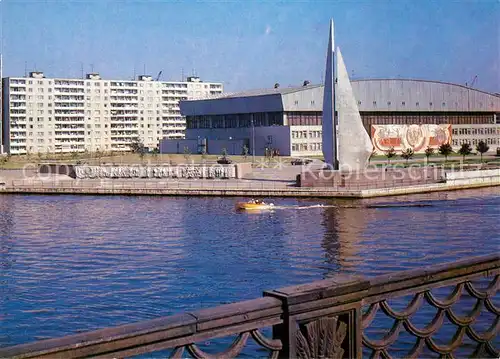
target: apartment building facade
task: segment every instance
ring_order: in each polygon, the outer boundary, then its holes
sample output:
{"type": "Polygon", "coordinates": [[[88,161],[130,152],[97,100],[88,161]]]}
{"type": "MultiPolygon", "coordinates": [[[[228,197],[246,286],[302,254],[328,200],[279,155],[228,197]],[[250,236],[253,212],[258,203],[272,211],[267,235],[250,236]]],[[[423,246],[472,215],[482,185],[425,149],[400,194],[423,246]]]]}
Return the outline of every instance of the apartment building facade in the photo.
{"type": "Polygon", "coordinates": [[[129,151],[131,142],[141,140],[147,148],[156,148],[162,138],[180,139],[184,137],[186,125],[185,118],[180,114],[179,100],[200,99],[221,94],[224,86],[220,83],[202,82],[198,77],[190,77],[184,82],[154,81],[151,76],[142,75],[136,80],[104,80],[97,74],[87,74],[85,79],[46,78],[42,72],[33,72],[27,77],[8,77],[3,79],[2,99],[3,105],[2,128],[2,142],[5,152],[12,154],[78,152],[92,152],[129,151]]]}

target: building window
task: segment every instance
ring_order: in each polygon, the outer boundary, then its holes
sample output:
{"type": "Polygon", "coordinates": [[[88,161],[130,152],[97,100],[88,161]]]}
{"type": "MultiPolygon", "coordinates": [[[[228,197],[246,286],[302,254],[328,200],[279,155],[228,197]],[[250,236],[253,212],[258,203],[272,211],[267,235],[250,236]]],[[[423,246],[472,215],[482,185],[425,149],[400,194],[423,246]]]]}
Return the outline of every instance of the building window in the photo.
{"type": "Polygon", "coordinates": [[[361,105],[361,101],[358,101],[358,105],[361,105]]]}
{"type": "Polygon", "coordinates": [[[403,101],[402,104],[402,106],[405,106],[405,101],[403,101]]]}
{"type": "Polygon", "coordinates": [[[429,106],[432,106],[434,104],[431,102],[430,101],[429,106]]]}
{"type": "Polygon", "coordinates": [[[373,106],[377,106],[377,102],[375,101],[373,101],[373,106]]]}
{"type": "Polygon", "coordinates": [[[416,102],[416,107],[419,107],[419,102],[416,102]]]}
{"type": "Polygon", "coordinates": [[[298,100],[295,100],[294,103],[296,105],[298,105],[298,100]]]}
{"type": "Polygon", "coordinates": [[[445,107],[446,105],[446,103],[444,101],[442,104],[442,107],[445,107]]]}

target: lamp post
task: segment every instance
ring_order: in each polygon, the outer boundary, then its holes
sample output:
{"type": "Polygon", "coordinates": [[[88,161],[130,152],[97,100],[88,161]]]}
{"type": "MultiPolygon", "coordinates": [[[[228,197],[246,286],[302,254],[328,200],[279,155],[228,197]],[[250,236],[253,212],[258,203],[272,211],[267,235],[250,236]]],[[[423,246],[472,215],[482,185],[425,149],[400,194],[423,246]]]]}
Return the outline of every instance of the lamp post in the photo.
{"type": "Polygon", "coordinates": [[[252,117],[251,121],[252,129],[252,163],[256,162],[255,161],[255,132],[254,121],[252,117]]]}

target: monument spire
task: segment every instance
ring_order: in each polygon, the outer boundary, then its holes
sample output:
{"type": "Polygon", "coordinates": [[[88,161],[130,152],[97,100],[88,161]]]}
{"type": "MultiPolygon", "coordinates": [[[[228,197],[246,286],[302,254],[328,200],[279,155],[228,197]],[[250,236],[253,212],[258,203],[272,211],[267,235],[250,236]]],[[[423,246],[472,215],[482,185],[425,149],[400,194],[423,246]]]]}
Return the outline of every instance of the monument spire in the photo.
{"type": "Polygon", "coordinates": [[[335,83],[334,48],[334,25],[333,18],[330,22],[329,40],[327,52],[325,76],[323,104],[322,127],[322,147],[325,163],[336,171],[338,169],[337,146],[337,139],[335,121],[335,83]]]}
{"type": "Polygon", "coordinates": [[[350,170],[359,171],[365,169],[372,151],[372,144],[369,136],[363,125],[356,99],[353,92],[349,77],[340,49],[338,47],[336,52],[337,60],[336,73],[337,77],[336,90],[336,101],[338,117],[338,124],[339,132],[337,137],[338,149],[337,155],[342,170],[350,170]]]}

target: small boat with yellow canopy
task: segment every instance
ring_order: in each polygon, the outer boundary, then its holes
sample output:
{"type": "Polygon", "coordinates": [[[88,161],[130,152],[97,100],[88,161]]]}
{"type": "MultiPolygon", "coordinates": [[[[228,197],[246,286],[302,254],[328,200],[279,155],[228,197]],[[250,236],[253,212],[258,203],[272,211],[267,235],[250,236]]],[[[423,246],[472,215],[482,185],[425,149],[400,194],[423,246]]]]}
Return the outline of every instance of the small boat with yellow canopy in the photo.
{"type": "Polygon", "coordinates": [[[255,200],[251,200],[246,202],[237,202],[236,207],[239,210],[267,210],[275,208],[273,203],[266,203],[263,201],[259,200],[255,200]]]}

